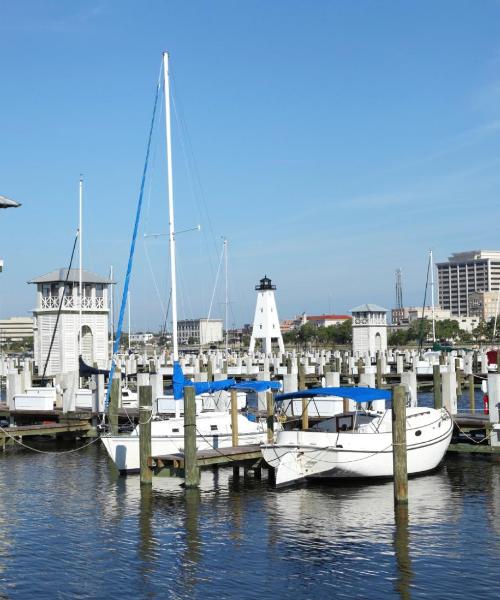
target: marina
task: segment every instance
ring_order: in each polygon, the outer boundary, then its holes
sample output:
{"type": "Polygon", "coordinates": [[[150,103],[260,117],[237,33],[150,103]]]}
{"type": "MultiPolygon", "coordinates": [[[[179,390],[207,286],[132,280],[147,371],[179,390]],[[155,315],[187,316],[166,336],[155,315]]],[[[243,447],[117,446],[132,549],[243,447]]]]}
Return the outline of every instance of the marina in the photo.
{"type": "Polygon", "coordinates": [[[500,7],[379,5],[255,3],[250,5],[116,2],[51,6],[26,0],[27,7],[6,6],[0,22],[5,106],[0,115],[0,455],[0,600],[167,598],[174,600],[354,598],[413,600],[420,598],[497,598],[500,545],[500,258],[495,198],[500,190],[495,157],[500,151],[496,64],[500,7]],[[453,10],[453,27],[443,28],[453,10]]]}

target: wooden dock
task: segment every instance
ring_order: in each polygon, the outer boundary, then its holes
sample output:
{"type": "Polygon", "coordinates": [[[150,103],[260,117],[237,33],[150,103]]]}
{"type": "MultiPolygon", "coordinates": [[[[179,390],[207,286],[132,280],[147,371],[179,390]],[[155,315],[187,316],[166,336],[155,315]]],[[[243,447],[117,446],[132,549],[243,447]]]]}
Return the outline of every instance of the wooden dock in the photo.
{"type": "Polygon", "coordinates": [[[86,435],[92,427],[88,420],[73,420],[63,423],[56,423],[56,422],[31,425],[17,426],[0,428],[0,445],[4,448],[9,443],[15,444],[15,440],[21,441],[27,437],[39,437],[43,436],[56,437],[61,437],[67,434],[75,434],[86,435]]]}
{"type": "MultiPolygon", "coordinates": [[[[227,466],[238,467],[242,466],[246,468],[258,469],[264,466],[261,451],[259,445],[243,445],[234,447],[227,447],[216,449],[202,450],[197,453],[197,463],[198,467],[203,468],[215,466],[227,466]]],[[[149,457],[148,464],[155,476],[166,477],[178,476],[183,477],[184,473],[184,453],[166,455],[149,457]]]]}

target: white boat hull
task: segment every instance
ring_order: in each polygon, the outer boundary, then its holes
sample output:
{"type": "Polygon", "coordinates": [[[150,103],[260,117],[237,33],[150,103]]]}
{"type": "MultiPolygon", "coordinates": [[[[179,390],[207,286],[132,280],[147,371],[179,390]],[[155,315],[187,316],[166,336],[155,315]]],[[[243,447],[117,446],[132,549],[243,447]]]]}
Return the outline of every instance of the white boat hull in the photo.
{"type": "MultiPolygon", "coordinates": [[[[310,431],[283,431],[278,433],[276,443],[262,445],[262,454],[267,463],[276,469],[276,485],[280,486],[310,478],[323,478],[327,479],[354,478],[393,477],[392,431],[379,432],[329,432],[308,430],[310,431]]],[[[410,475],[427,472],[436,468],[441,461],[449,445],[453,429],[453,422],[450,417],[436,418],[438,414],[445,414],[428,408],[425,412],[430,418],[414,420],[407,429],[407,470],[410,475]]]]}

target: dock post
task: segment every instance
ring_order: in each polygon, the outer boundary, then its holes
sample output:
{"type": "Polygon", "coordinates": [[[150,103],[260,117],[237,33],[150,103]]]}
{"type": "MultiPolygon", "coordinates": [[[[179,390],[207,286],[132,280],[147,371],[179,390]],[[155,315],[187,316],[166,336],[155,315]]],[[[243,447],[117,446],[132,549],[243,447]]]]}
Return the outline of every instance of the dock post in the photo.
{"type": "Polygon", "coordinates": [[[469,387],[469,401],[470,409],[471,413],[475,414],[475,397],[474,378],[474,374],[470,374],[468,377],[469,387]]]}
{"type": "Polygon", "coordinates": [[[272,391],[268,391],[266,395],[267,413],[267,442],[272,443],[274,439],[274,399],[272,391]]]}
{"type": "Polygon", "coordinates": [[[382,380],[382,360],[380,354],[381,353],[377,353],[376,366],[376,387],[380,389],[381,388],[383,383],[382,380]]]}
{"type": "Polygon", "coordinates": [[[433,365],[433,382],[434,404],[434,408],[438,409],[442,408],[442,397],[441,378],[440,365],[433,365]]]}
{"type": "Polygon", "coordinates": [[[457,357],[455,360],[456,382],[457,380],[457,397],[460,397],[462,394],[462,373],[460,370],[460,361],[457,357]]]}
{"type": "Polygon", "coordinates": [[[111,435],[115,436],[118,435],[118,410],[120,391],[121,383],[120,374],[118,373],[112,380],[111,385],[111,389],[110,400],[108,410],[108,415],[111,435]]]}
{"type": "Polygon", "coordinates": [[[232,446],[234,447],[238,446],[238,441],[239,435],[238,431],[237,404],[237,390],[230,390],[231,414],[231,420],[232,442],[232,446]]]}
{"type": "Polygon", "coordinates": [[[195,391],[194,386],[184,386],[184,456],[185,488],[198,488],[200,479],[199,468],[197,464],[196,431],[196,414],[195,391]]]}
{"type": "MultiPolygon", "coordinates": [[[[309,427],[308,410],[308,402],[307,398],[302,398],[302,429],[306,431],[309,427]]],[[[299,390],[306,390],[305,374],[304,366],[301,362],[299,365],[299,390]]]]}
{"type": "Polygon", "coordinates": [[[408,503],[408,487],[407,464],[406,433],[406,405],[405,390],[404,386],[398,385],[393,386],[392,397],[392,432],[393,454],[394,490],[394,498],[395,506],[408,503]]]}
{"type": "MultiPolygon", "coordinates": [[[[234,447],[238,446],[239,439],[238,428],[237,398],[237,390],[230,390],[231,406],[231,420],[232,442],[232,446],[234,447]]],[[[239,466],[233,464],[233,476],[236,480],[239,476],[239,466]]]]}
{"type": "Polygon", "coordinates": [[[152,406],[152,385],[139,387],[139,428],[140,464],[140,485],[152,485],[152,472],[148,465],[148,460],[152,452],[151,445],[151,428],[152,406]]]}

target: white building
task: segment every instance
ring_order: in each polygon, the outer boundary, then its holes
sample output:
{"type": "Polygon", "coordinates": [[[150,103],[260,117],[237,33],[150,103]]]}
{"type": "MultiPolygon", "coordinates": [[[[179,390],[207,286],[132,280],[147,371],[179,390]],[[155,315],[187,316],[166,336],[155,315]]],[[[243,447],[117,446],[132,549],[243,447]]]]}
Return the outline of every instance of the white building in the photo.
{"type": "Polygon", "coordinates": [[[469,296],[473,292],[495,292],[499,290],[500,284],[500,251],[473,250],[465,252],[454,253],[449,257],[448,262],[436,263],[438,275],[438,292],[439,304],[442,308],[451,310],[453,315],[462,316],[471,316],[469,296]]]}
{"type": "Polygon", "coordinates": [[[138,333],[134,334],[130,334],[130,343],[143,343],[145,344],[150,342],[154,338],[154,334],[152,333],[138,333]]]}
{"type": "Polygon", "coordinates": [[[364,304],[351,309],[352,317],[352,336],[353,352],[374,354],[378,351],[387,351],[387,309],[381,307],[373,304],[364,304]]]}
{"type": "Polygon", "coordinates": [[[22,341],[33,337],[34,319],[31,317],[13,317],[6,319],[0,319],[0,343],[6,341],[22,341]]]}
{"type": "Polygon", "coordinates": [[[178,340],[180,344],[190,344],[202,346],[223,341],[223,322],[219,319],[191,319],[189,320],[180,320],[177,327],[178,335],[178,340]]]}
{"type": "Polygon", "coordinates": [[[39,373],[43,373],[51,344],[52,348],[45,375],[52,375],[79,370],[79,342],[82,335],[82,358],[89,365],[97,364],[98,368],[108,368],[108,289],[111,281],[88,271],[83,271],[82,276],[83,287],[81,300],[82,310],[82,318],[80,324],[79,311],[80,306],[79,275],[78,269],[71,269],[66,286],[67,269],[58,269],[28,282],[37,286],[37,303],[33,312],[35,320],[34,327],[34,357],[39,373]],[[60,309],[59,322],[55,331],[56,321],[60,309]]]}
{"type": "Polygon", "coordinates": [[[284,353],[284,347],[276,305],[274,293],[276,286],[272,285],[271,281],[266,275],[254,289],[258,292],[253,327],[249,349],[249,353],[253,353],[255,349],[255,344],[258,339],[262,339],[263,343],[263,352],[267,354],[271,353],[272,349],[272,341],[275,340],[278,344],[280,352],[284,353]]]}
{"type": "Polygon", "coordinates": [[[347,315],[340,315],[331,314],[327,315],[310,315],[306,316],[306,322],[311,323],[318,327],[325,327],[336,326],[351,320],[351,316],[347,315]]]}

